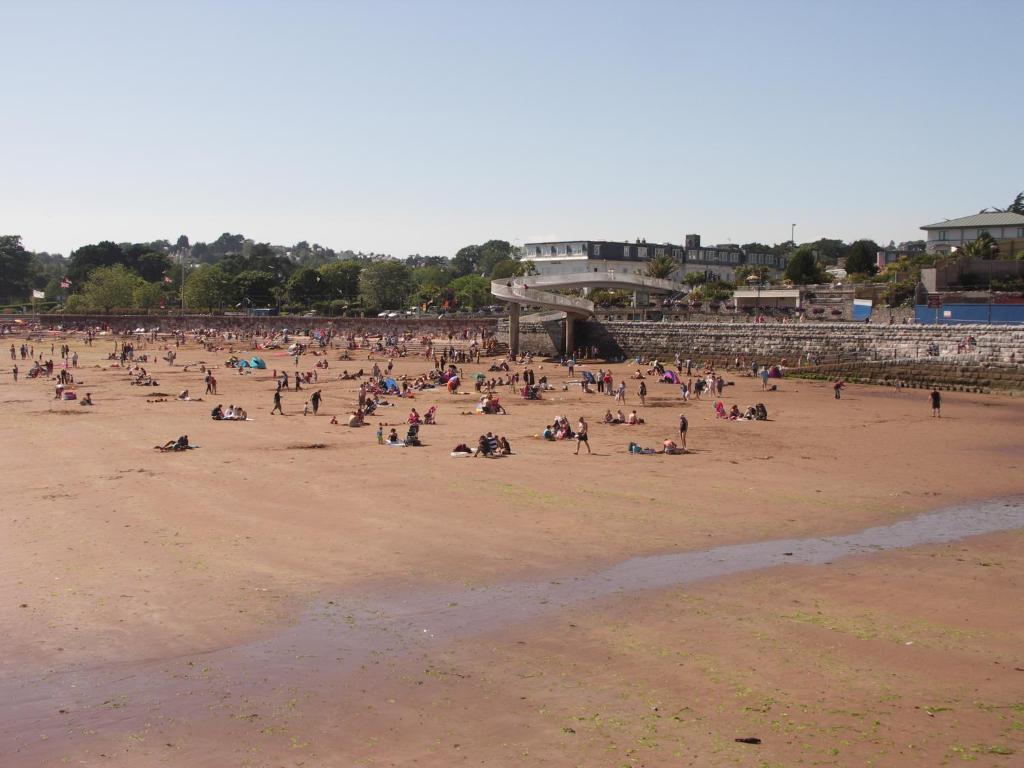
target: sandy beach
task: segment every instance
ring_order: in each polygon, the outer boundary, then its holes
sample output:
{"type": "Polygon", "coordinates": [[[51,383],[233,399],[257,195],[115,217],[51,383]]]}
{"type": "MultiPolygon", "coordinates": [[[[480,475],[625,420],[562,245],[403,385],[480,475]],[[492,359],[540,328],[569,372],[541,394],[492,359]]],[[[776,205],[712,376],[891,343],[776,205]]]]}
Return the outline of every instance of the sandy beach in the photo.
{"type": "MultiPolygon", "coordinates": [[[[1014,397],[943,393],[942,419],[931,418],[927,391],[848,386],[837,402],[830,385],[782,378],[773,393],[742,371],[726,372],[725,406],[766,404],[768,422],[716,420],[710,398],[682,404],[677,387],[648,376],[646,406],[628,377],[626,405],[570,385],[566,368],[537,360],[532,367],[556,386],[536,402],[499,388],[506,415],[476,415],[472,383],[453,396],[441,388],[394,399],[362,429],[345,427],[358,382],[337,380],[342,370],[371,369],[364,349],[345,362],[332,350],[315,386],[283,394],[284,417],[272,414],[275,369],[295,370],[284,350],[262,353],[269,369],[244,375],[222,366],[229,353],[182,345],[175,364],[146,362],[159,386],[137,387],[107,358],[114,341],[101,336],[91,348],[72,335],[65,340],[82,357],[74,376],[96,405],[55,400],[52,381],[11,379],[6,337],[0,391],[3,574],[0,613],[6,650],[0,663],[0,765],[309,766],[460,765],[613,766],[980,765],[1013,766],[1024,752],[1024,636],[1021,529],[876,552],[843,553],[828,563],[761,566],[705,580],[558,599],[549,605],[522,584],[572,584],[635,558],[778,540],[816,540],[898,523],[921,513],[997,498],[1020,504],[1024,403],[1014,397]],[[373,429],[381,420],[404,434],[408,409],[437,406],[437,424],[422,428],[422,448],[379,447],[373,429]],[[588,418],[593,455],[573,455],[576,444],[538,439],[545,425],[559,415],[588,418]],[[508,437],[514,455],[495,459],[453,459],[451,449],[488,431],[508,437]],[[690,423],[688,455],[628,455],[628,442],[654,447],[675,434],[681,412],[690,423]],[[250,422],[216,422],[208,416],[216,403],[244,405],[250,422]],[[644,425],[604,425],[604,411],[638,409],[644,425]],[[200,448],[177,454],[152,450],[183,433],[200,448]],[[185,363],[212,365],[220,394],[204,395],[203,373],[185,363]],[[319,416],[302,416],[303,403],[315,388],[324,394],[319,416]],[[175,399],[186,387],[201,403],[175,399]]],[[[433,367],[421,357],[395,358],[395,374],[413,377],[433,367]]],[[[162,342],[137,344],[137,352],[163,355],[162,342]]],[[[490,364],[463,364],[467,382],[490,364]]],[[[616,383],[637,367],[610,365],[616,383]]],[[[301,371],[320,358],[301,357],[301,371]]]]}

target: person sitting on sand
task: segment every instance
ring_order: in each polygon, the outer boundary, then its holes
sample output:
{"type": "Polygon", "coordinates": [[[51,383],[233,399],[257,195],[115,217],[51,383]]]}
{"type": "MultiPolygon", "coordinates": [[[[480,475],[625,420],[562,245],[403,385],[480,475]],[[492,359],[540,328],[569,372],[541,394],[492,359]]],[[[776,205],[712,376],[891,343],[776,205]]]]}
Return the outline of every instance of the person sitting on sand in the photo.
{"type": "Polygon", "coordinates": [[[211,418],[214,420],[221,420],[225,418],[225,415],[221,404],[219,404],[211,410],[211,418]]]}
{"type": "Polygon", "coordinates": [[[674,441],[667,437],[663,442],[662,453],[669,455],[677,455],[683,453],[674,441]]]}
{"type": "Polygon", "coordinates": [[[463,453],[467,454],[472,453],[472,449],[470,449],[465,443],[459,443],[452,451],[453,454],[459,454],[463,453]]]}
{"type": "Polygon", "coordinates": [[[426,413],[424,417],[424,423],[430,425],[436,424],[436,416],[437,406],[431,406],[426,413]]]}
{"type": "Polygon", "coordinates": [[[511,455],[512,451],[509,443],[505,436],[501,436],[498,441],[498,450],[499,454],[504,455],[511,455]]]}
{"type": "Polygon", "coordinates": [[[237,406],[235,410],[235,420],[243,421],[247,421],[247,413],[241,406],[237,406]]]}
{"type": "Polygon", "coordinates": [[[339,423],[336,415],[333,415],[329,423],[329,424],[333,425],[337,425],[339,423]]]}
{"type": "Polygon", "coordinates": [[[636,410],[634,408],[625,422],[629,425],[634,425],[643,424],[644,420],[639,417],[636,410]]]}
{"type": "Polygon", "coordinates": [[[480,456],[481,454],[485,457],[491,456],[493,452],[490,439],[485,435],[480,435],[474,457],[480,456]]]}
{"type": "Polygon", "coordinates": [[[551,425],[546,425],[546,426],[541,435],[542,439],[546,440],[555,441],[555,433],[551,425]]]}
{"type": "Polygon", "coordinates": [[[347,422],[349,427],[360,427],[364,425],[364,413],[358,409],[356,411],[351,413],[347,422]]]}
{"type": "Polygon", "coordinates": [[[738,405],[733,404],[729,412],[728,418],[732,420],[737,420],[743,417],[739,409],[738,405]]]}
{"type": "Polygon", "coordinates": [[[606,424],[617,424],[618,422],[612,413],[610,409],[608,409],[602,421],[606,424]]]}
{"type": "Polygon", "coordinates": [[[399,443],[399,437],[395,428],[391,428],[391,429],[387,437],[387,442],[390,444],[395,444],[399,443]]]}
{"type": "Polygon", "coordinates": [[[80,406],[92,406],[93,402],[91,397],[91,393],[87,392],[83,398],[80,402],[80,406]]]}
{"type": "Polygon", "coordinates": [[[625,424],[627,423],[627,419],[625,415],[621,409],[618,409],[616,415],[616,423],[625,424]]]}

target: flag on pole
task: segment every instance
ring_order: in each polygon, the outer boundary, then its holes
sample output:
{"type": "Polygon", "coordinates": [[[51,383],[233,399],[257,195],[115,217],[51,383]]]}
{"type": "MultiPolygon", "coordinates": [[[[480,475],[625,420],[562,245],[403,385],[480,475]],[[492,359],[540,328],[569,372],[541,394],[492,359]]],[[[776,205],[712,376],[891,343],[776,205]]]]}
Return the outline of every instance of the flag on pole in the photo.
{"type": "Polygon", "coordinates": [[[60,283],[60,287],[63,289],[67,289],[71,287],[71,281],[66,278],[63,278],[60,283]]]}
{"type": "Polygon", "coordinates": [[[45,292],[37,290],[33,290],[32,295],[33,299],[45,299],[45,292]]]}

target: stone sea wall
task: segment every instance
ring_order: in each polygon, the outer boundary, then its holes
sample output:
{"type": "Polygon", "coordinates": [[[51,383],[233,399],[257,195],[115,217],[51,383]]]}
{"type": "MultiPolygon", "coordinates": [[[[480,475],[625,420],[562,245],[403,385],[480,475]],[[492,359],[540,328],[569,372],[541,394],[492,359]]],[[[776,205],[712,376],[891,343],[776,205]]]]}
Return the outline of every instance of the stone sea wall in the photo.
{"type": "MultiPolygon", "coordinates": [[[[990,362],[1016,364],[1024,359],[1024,327],[985,325],[944,326],[924,325],[883,325],[852,323],[769,323],[765,324],[720,322],[612,322],[591,320],[576,322],[576,346],[597,347],[602,357],[632,357],[638,355],[671,359],[675,353],[698,360],[743,357],[775,362],[785,358],[794,363],[809,352],[823,361],[842,359],[886,361],[909,359],[943,358],[954,355],[967,362],[990,362]],[[968,349],[961,346],[969,337],[974,340],[968,349]]],[[[565,321],[523,322],[520,327],[521,349],[547,355],[562,353],[565,321]]],[[[498,325],[498,340],[508,342],[507,320],[498,325]]]]}
{"type": "Polygon", "coordinates": [[[844,359],[885,361],[936,358],[960,355],[964,361],[1016,364],[1024,359],[1024,327],[984,325],[954,326],[915,325],[882,325],[855,323],[769,323],[765,324],[703,323],[605,323],[583,322],[577,324],[576,333],[579,345],[597,346],[603,355],[616,355],[670,358],[676,353],[695,359],[741,356],[771,363],[786,358],[792,365],[809,353],[823,361],[844,359]],[[961,346],[969,336],[974,340],[969,349],[961,346]]]}

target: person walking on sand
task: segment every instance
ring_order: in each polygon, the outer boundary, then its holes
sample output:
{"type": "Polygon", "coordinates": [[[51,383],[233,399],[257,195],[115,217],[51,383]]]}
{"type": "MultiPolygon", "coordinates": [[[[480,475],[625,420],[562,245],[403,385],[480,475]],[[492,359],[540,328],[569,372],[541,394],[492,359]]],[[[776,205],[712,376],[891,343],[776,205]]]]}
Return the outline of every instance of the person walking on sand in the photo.
{"type": "Polygon", "coordinates": [[[582,445],[586,445],[588,454],[591,454],[592,452],[589,446],[588,435],[588,425],[584,418],[581,415],[577,428],[577,448],[574,455],[579,455],[580,447],[582,445]]]}
{"type": "Polygon", "coordinates": [[[645,382],[641,380],[639,387],[638,394],[641,401],[642,406],[646,405],[645,399],[647,394],[647,388],[645,382]]]}
{"type": "Polygon", "coordinates": [[[930,399],[932,411],[932,417],[936,417],[941,418],[941,397],[940,392],[936,389],[934,389],[930,394],[930,399]]]}
{"type": "Polygon", "coordinates": [[[679,446],[684,453],[687,449],[687,441],[686,443],[688,428],[688,420],[684,414],[680,414],[679,421],[679,437],[680,439],[679,446]]]}
{"type": "Polygon", "coordinates": [[[835,399],[837,400],[841,399],[841,391],[845,386],[845,385],[842,379],[837,379],[833,385],[835,399]]]}
{"type": "Polygon", "coordinates": [[[314,416],[318,415],[318,411],[322,400],[321,390],[316,390],[312,395],[310,399],[314,416]]]}
{"type": "Polygon", "coordinates": [[[281,392],[279,390],[274,393],[274,406],[271,412],[271,416],[277,411],[280,415],[283,415],[281,392]]]}

